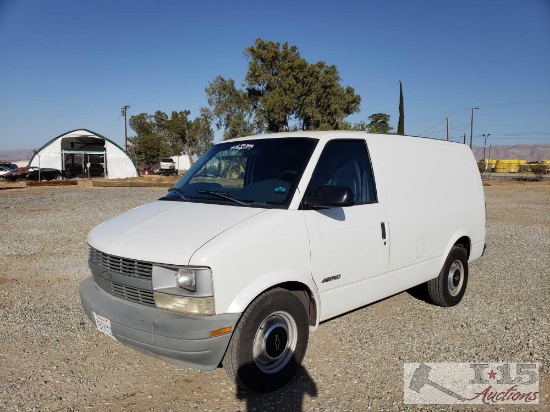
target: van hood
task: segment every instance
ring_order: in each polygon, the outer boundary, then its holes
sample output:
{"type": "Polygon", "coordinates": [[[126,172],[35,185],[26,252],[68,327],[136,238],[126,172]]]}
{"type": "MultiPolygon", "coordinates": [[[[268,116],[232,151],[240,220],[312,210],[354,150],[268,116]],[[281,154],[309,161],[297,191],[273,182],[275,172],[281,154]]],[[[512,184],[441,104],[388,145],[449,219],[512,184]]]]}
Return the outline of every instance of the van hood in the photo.
{"type": "Polygon", "coordinates": [[[88,236],[88,244],[99,251],[112,255],[149,262],[179,265],[187,265],[194,252],[206,243],[224,231],[248,219],[265,211],[265,209],[213,204],[173,201],[156,201],[131,210],[101,224],[93,229],[88,236]]]}

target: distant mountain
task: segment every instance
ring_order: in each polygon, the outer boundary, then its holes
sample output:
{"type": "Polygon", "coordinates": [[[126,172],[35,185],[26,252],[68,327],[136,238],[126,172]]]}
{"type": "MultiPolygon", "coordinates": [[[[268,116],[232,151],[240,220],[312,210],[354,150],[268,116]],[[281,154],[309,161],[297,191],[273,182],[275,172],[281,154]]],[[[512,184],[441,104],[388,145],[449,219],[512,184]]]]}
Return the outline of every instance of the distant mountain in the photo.
{"type": "MultiPolygon", "coordinates": [[[[531,162],[545,160],[550,160],[550,144],[536,144],[532,145],[523,144],[519,145],[514,145],[492,146],[489,154],[489,145],[485,150],[485,157],[493,159],[517,159],[524,160],[531,162]]],[[[480,160],[484,158],[484,147],[473,147],[473,152],[477,160],[480,160]]]]}
{"type": "Polygon", "coordinates": [[[0,161],[9,161],[14,162],[26,160],[28,161],[33,155],[34,151],[30,149],[17,149],[13,150],[0,150],[0,161]]]}

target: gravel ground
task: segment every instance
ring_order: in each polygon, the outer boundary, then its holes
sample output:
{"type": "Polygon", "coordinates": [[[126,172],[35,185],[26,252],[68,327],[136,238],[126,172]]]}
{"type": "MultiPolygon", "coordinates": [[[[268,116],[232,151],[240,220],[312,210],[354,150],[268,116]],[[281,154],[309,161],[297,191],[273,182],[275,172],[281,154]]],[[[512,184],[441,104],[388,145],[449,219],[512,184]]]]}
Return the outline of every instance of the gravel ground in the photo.
{"type": "MultiPolygon", "coordinates": [[[[265,395],[252,395],[237,389],[221,369],[203,372],[172,365],[136,352],[97,332],[81,310],[78,289],[79,283],[88,276],[86,236],[90,229],[107,219],[128,209],[161,197],[166,189],[148,188],[43,187],[0,190],[0,265],[3,269],[0,276],[0,411],[110,411],[133,410],[176,411],[202,410],[223,411],[319,411],[476,410],[476,406],[419,406],[403,404],[403,362],[470,362],[497,361],[541,363],[541,403],[535,410],[550,410],[549,365],[550,329],[548,300],[550,279],[550,184],[493,182],[486,186],[489,249],[485,257],[471,264],[469,288],[460,306],[446,309],[433,306],[406,292],[324,323],[311,336],[303,367],[291,384],[276,392],[265,395]]],[[[491,410],[526,410],[516,406],[492,406],[491,410]]]]}

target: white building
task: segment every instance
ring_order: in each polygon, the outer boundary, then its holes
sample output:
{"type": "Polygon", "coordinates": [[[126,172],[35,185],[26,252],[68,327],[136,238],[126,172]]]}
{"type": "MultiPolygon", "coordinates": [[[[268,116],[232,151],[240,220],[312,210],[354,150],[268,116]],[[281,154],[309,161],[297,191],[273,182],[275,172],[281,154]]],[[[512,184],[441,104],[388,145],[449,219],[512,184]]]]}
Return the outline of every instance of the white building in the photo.
{"type": "Polygon", "coordinates": [[[86,129],[78,129],[63,134],[54,138],[39,149],[29,162],[29,166],[35,166],[45,168],[53,168],[70,172],[73,176],[88,177],[104,176],[110,179],[137,177],[138,173],[136,166],[126,153],[124,149],[102,135],[86,129]]]}

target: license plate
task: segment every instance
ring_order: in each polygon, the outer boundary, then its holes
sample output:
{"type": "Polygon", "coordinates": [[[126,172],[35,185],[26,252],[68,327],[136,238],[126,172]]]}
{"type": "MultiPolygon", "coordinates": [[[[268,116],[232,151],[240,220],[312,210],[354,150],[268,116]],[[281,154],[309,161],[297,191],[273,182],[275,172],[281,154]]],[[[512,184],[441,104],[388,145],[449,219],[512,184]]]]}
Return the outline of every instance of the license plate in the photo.
{"type": "Polygon", "coordinates": [[[94,312],[92,312],[94,317],[97,329],[101,332],[105,334],[115,340],[117,340],[116,339],[112,333],[110,320],[102,316],[97,314],[94,312]]]}

